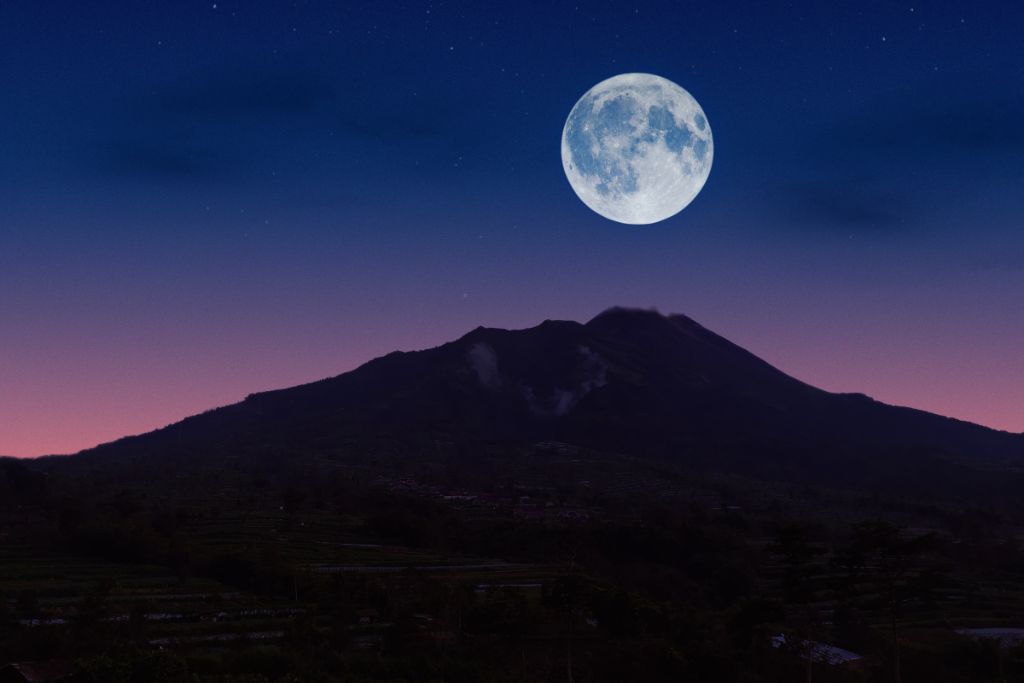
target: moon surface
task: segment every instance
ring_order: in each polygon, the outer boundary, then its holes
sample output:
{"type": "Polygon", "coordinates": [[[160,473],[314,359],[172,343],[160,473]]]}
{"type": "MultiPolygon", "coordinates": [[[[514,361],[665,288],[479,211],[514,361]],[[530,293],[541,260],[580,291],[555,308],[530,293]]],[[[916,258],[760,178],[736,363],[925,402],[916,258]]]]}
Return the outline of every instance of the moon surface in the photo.
{"type": "Polygon", "coordinates": [[[709,175],[713,157],[713,141],[709,122],[697,101],[682,87],[660,76],[642,73],[616,75],[595,85],[580,98],[571,111],[563,128],[561,150],[564,171],[573,189],[586,206],[608,219],[627,224],[650,224],[667,219],[685,208],[700,192],[709,175]]]}

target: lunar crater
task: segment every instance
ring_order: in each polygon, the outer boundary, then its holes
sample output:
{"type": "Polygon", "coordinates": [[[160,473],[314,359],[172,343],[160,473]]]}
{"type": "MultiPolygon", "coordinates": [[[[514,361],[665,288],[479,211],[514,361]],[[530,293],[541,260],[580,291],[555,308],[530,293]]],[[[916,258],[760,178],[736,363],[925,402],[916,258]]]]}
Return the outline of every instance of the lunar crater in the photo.
{"type": "Polygon", "coordinates": [[[616,76],[596,85],[577,102],[566,121],[562,137],[562,156],[565,173],[576,194],[592,210],[612,220],[629,224],[649,224],[671,217],[687,206],[701,190],[709,174],[713,157],[713,140],[706,116],[697,101],[683,88],[659,76],[633,73],[616,76]]]}

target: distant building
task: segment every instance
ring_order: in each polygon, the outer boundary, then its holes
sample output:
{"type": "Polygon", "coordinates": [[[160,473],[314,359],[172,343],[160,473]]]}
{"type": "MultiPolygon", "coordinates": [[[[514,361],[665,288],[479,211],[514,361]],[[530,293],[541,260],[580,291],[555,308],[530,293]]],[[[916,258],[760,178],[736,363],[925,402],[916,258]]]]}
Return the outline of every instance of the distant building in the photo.
{"type": "Polygon", "coordinates": [[[359,650],[375,650],[380,648],[383,643],[383,636],[379,633],[362,633],[352,637],[351,642],[352,647],[359,650]]]}
{"type": "Polygon", "coordinates": [[[0,683],[47,683],[56,682],[65,683],[77,680],[78,669],[72,662],[61,660],[52,660],[48,661],[22,662],[8,664],[0,669],[0,683]]]}
{"type": "Polygon", "coordinates": [[[472,494],[446,494],[441,497],[447,502],[470,503],[476,501],[478,495],[472,494]]]}
{"type": "Polygon", "coordinates": [[[378,620],[379,616],[378,610],[374,608],[364,608],[366,609],[361,609],[356,612],[357,622],[360,625],[372,625],[378,620]]]}
{"type": "Polygon", "coordinates": [[[999,643],[1000,647],[1005,648],[1009,648],[1018,647],[1024,643],[1024,628],[1017,628],[998,627],[994,628],[967,628],[955,629],[957,634],[981,640],[991,640],[999,643]]]}
{"type": "Polygon", "coordinates": [[[540,452],[553,453],[560,455],[578,455],[581,449],[575,445],[562,442],[548,440],[534,444],[534,451],[540,453],[540,452]]]}
{"type": "MultiPolygon", "coordinates": [[[[800,653],[802,659],[810,659],[815,662],[828,664],[833,666],[854,664],[863,659],[862,655],[828,644],[803,639],[799,644],[790,646],[800,653]]],[[[779,634],[772,637],[772,647],[781,648],[788,645],[785,634],[779,634]]]]}

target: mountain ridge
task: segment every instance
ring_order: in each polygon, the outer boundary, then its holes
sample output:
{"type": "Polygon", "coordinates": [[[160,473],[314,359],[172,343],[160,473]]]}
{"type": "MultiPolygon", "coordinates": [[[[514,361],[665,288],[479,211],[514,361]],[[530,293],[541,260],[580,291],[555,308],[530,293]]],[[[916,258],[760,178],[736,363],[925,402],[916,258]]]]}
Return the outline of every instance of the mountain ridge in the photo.
{"type": "Polygon", "coordinates": [[[911,452],[978,464],[1024,461],[1024,437],[907,407],[890,406],[860,394],[834,394],[801,382],[684,315],[614,306],[584,323],[551,319],[522,330],[478,327],[453,341],[429,349],[391,352],[347,372],[302,385],[251,394],[240,402],[201,413],[152,432],[127,437],[80,452],[78,456],[151,456],[272,450],[329,450],[380,439],[423,444],[438,439],[463,442],[493,441],[525,444],[551,439],[597,448],[723,467],[758,467],[799,460],[810,470],[827,469],[832,461],[863,462],[874,453],[911,452]]]}

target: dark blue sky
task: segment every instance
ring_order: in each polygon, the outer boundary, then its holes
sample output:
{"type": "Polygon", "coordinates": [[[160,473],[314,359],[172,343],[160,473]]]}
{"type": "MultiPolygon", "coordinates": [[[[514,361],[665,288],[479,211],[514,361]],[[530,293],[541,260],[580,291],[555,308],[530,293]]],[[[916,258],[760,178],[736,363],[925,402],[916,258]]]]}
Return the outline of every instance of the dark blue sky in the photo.
{"type": "Polygon", "coordinates": [[[548,318],[586,319],[612,304],[651,306],[688,314],[804,380],[1019,431],[1024,425],[1024,88],[1023,9],[1015,3],[520,3],[134,2],[0,1],[0,404],[0,453],[63,452],[154,427],[255,391],[336,374],[387,350],[435,345],[478,325],[527,326],[548,318]],[[681,84],[701,102],[715,134],[715,162],[706,188],[692,205],[671,220],[644,228],[611,223],[587,210],[570,189],[561,169],[559,139],[564,119],[580,94],[605,77],[629,71],[653,72],[681,84]]]}

